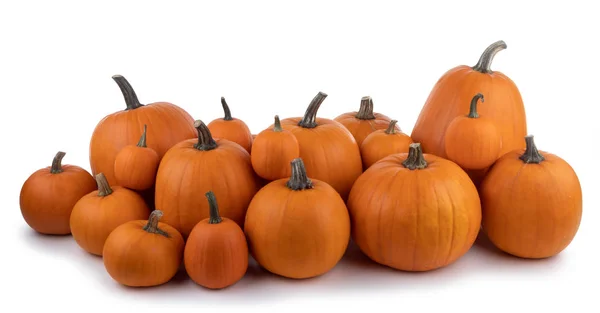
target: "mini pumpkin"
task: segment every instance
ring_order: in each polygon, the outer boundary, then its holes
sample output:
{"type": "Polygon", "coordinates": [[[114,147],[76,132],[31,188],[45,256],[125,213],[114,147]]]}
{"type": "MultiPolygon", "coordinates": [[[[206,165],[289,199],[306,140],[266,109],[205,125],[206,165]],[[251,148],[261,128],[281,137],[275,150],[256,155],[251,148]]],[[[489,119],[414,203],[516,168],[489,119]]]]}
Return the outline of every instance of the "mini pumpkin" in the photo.
{"type": "Polygon", "coordinates": [[[397,124],[397,120],[391,120],[387,129],[376,130],[367,136],[360,147],[362,160],[364,169],[368,169],[373,164],[389,155],[397,153],[407,153],[409,149],[409,145],[413,143],[412,139],[398,128],[397,124]]]}
{"type": "MultiPolygon", "coordinates": [[[[372,99],[369,95],[361,98],[360,106],[358,111],[344,113],[336,117],[334,120],[341,123],[343,125],[348,129],[355,139],[359,147],[360,147],[363,141],[368,135],[377,130],[386,129],[389,125],[391,118],[383,114],[374,112],[374,108],[372,99]]],[[[401,131],[398,127],[396,130],[401,131]]]]}
{"type": "Polygon", "coordinates": [[[298,141],[294,135],[290,131],[282,129],[279,118],[276,114],[274,126],[266,129],[259,133],[253,144],[251,154],[251,159],[253,168],[260,177],[266,180],[271,181],[291,176],[290,162],[294,159],[298,158],[300,154],[298,141]]]}
{"type": "Polygon", "coordinates": [[[249,153],[251,152],[252,142],[252,135],[250,130],[246,123],[240,119],[232,117],[230,109],[224,97],[221,97],[221,101],[224,112],[224,117],[213,120],[208,125],[208,127],[215,138],[226,139],[239,144],[249,153]]]}
{"type": "Polygon", "coordinates": [[[115,160],[114,169],[117,184],[121,186],[139,191],[143,191],[151,188],[154,184],[157,170],[160,160],[158,155],[154,149],[147,147],[146,143],[147,125],[144,125],[143,133],[136,145],[127,145],[118,153],[115,160]]]}
{"type": "Polygon", "coordinates": [[[37,170],[31,174],[23,184],[21,188],[19,200],[22,215],[26,223],[37,232],[48,235],[67,235],[71,233],[69,222],[71,213],[78,200],[82,197],[96,189],[96,183],[91,174],[79,166],[67,164],[61,165],[66,152],[58,151],[55,156],[50,166],[37,170]]]}
{"type": "Polygon", "coordinates": [[[184,240],[180,233],[170,225],[160,222],[163,212],[156,210],[150,214],[148,220],[138,220],[127,222],[114,229],[106,239],[103,249],[103,261],[106,271],[114,280],[123,285],[133,287],[147,287],[161,285],[171,280],[178,271],[183,258],[184,240]]]}
{"type": "Polygon", "coordinates": [[[482,201],[483,217],[482,228],[492,243],[501,250],[509,254],[524,258],[545,258],[557,255],[569,246],[578,231],[582,216],[582,192],[580,182],[574,170],[565,160],[554,154],[537,150],[532,134],[525,137],[526,148],[509,152],[496,161],[482,182],[480,189],[482,201]]]}

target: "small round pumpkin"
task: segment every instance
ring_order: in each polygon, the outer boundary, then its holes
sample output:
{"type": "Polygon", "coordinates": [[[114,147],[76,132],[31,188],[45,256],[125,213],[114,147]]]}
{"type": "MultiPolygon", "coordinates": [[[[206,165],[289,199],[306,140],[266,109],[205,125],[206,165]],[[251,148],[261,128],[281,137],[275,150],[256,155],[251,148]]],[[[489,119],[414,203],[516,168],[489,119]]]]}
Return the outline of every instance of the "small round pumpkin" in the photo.
{"type": "Polygon", "coordinates": [[[274,127],[266,129],[259,133],[253,144],[251,154],[251,159],[253,168],[260,177],[266,180],[271,181],[291,176],[290,162],[294,159],[298,158],[300,154],[298,142],[296,138],[290,131],[282,129],[280,122],[279,116],[275,115],[275,120],[274,127]]]}
{"type": "Polygon", "coordinates": [[[143,198],[136,192],[120,186],[110,186],[106,178],[103,173],[98,173],[96,179],[98,189],[82,197],[74,206],[70,219],[70,225],[73,237],[79,246],[84,250],[95,255],[102,256],[103,248],[107,238],[113,230],[122,224],[130,221],[147,219],[150,212],[143,198]]]}
{"type": "MultiPolygon", "coordinates": [[[[361,98],[360,107],[358,111],[344,113],[336,117],[334,120],[341,123],[343,125],[348,129],[355,139],[359,147],[361,146],[363,141],[368,135],[377,130],[384,130],[388,127],[391,120],[388,116],[380,113],[375,113],[372,99],[369,95],[361,98]]],[[[398,127],[396,131],[401,131],[398,127]]]]}
{"type": "Polygon", "coordinates": [[[343,200],[333,187],[323,181],[308,178],[302,159],[298,158],[291,162],[292,174],[290,178],[276,180],[263,187],[255,196],[249,206],[246,217],[245,230],[252,256],[265,269],[280,276],[296,279],[310,278],[325,274],[337,264],[344,254],[350,239],[350,221],[347,208],[343,200]]]}
{"type": "Polygon", "coordinates": [[[147,125],[144,125],[142,135],[136,145],[129,145],[124,147],[116,156],[114,167],[114,171],[117,183],[120,186],[139,191],[149,190],[154,185],[156,174],[160,159],[158,155],[154,149],[150,148],[146,145],[147,131],[147,125]]]}
{"type": "Polygon", "coordinates": [[[209,208],[209,217],[195,225],[187,240],[184,252],[184,264],[189,277],[199,285],[211,289],[221,289],[233,285],[243,278],[248,268],[248,248],[246,239],[243,231],[238,224],[231,220],[220,216],[218,204],[214,193],[210,191],[205,194],[208,200],[209,208]]]}
{"type": "Polygon", "coordinates": [[[123,285],[133,287],[145,287],[156,286],[166,283],[172,279],[178,271],[183,258],[184,240],[180,233],[170,225],[160,222],[163,212],[156,210],[150,214],[148,220],[138,220],[127,222],[114,229],[106,239],[103,249],[103,261],[106,271],[114,280],[123,285]]]}
{"type": "Polygon", "coordinates": [[[373,164],[387,156],[397,153],[407,153],[409,149],[409,145],[414,142],[409,136],[400,130],[398,130],[397,124],[397,120],[392,120],[389,124],[388,128],[384,130],[382,129],[374,131],[365,138],[360,149],[364,169],[368,169],[373,164]]]}
{"type": "Polygon", "coordinates": [[[532,135],[525,136],[526,148],[515,150],[506,154],[496,161],[480,185],[483,215],[482,228],[492,243],[501,250],[516,257],[537,259],[555,256],[564,250],[572,241],[578,231],[582,216],[582,191],[579,179],[572,167],[563,159],[556,155],[537,149],[532,135]]]}
{"type": "Polygon", "coordinates": [[[477,189],[463,169],[451,161],[433,155],[423,154],[419,143],[412,143],[408,153],[393,154],[379,161],[366,170],[356,182],[349,197],[348,206],[352,222],[352,237],[363,253],[375,262],[398,270],[411,271],[427,271],[444,267],[456,261],[470,249],[479,233],[481,220],[481,207],[477,189]]]}
{"type": "Polygon", "coordinates": [[[499,156],[502,146],[502,142],[500,134],[494,122],[484,116],[480,116],[477,111],[477,106],[478,100],[484,101],[484,97],[480,92],[472,98],[470,106],[469,114],[464,116],[458,116],[449,124],[445,134],[445,150],[448,159],[456,163],[464,169],[477,170],[485,169],[493,164],[499,156]]]}
{"type": "Polygon", "coordinates": [[[224,112],[224,117],[213,120],[208,124],[208,127],[215,138],[225,139],[239,144],[249,153],[251,152],[252,142],[252,135],[250,130],[246,123],[240,119],[232,117],[230,109],[224,97],[221,97],[221,101],[224,112]]]}
{"type": "Polygon", "coordinates": [[[19,199],[21,212],[26,223],[34,230],[42,234],[51,235],[67,235],[71,233],[69,222],[71,213],[78,200],[82,197],[96,189],[96,183],[91,174],[79,166],[66,164],[62,165],[62,160],[67,153],[60,151],[55,156],[50,166],[37,170],[30,175],[22,186],[19,199]]]}

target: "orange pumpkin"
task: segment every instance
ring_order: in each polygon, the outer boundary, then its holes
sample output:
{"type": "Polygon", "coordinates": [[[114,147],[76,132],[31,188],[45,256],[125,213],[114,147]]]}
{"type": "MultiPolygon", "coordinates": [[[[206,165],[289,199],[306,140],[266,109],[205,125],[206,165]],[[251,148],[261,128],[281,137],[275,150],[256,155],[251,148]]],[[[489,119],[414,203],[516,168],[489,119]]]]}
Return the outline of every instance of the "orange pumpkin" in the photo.
{"type": "Polygon", "coordinates": [[[258,176],[254,173],[248,152],[238,144],[224,139],[213,139],[210,130],[202,121],[196,121],[194,125],[197,129],[199,139],[192,139],[184,141],[176,145],[165,154],[159,166],[156,181],[156,195],[155,208],[164,212],[164,222],[176,228],[186,239],[196,223],[208,217],[209,211],[204,194],[212,190],[220,199],[223,209],[220,214],[238,223],[242,228],[248,205],[254,195],[260,187],[258,176]]]}
{"type": "Polygon", "coordinates": [[[187,240],[184,252],[184,264],[189,277],[198,284],[209,289],[221,289],[236,284],[245,274],[248,267],[248,247],[244,233],[238,224],[227,218],[220,216],[218,204],[214,193],[210,191],[205,194],[208,200],[209,208],[209,217],[199,222],[192,230],[187,240]]]}
{"type": "Polygon", "coordinates": [[[178,271],[183,258],[184,240],[180,233],[170,225],[160,222],[163,212],[156,210],[150,214],[149,220],[138,220],[127,222],[114,229],[106,239],[103,249],[103,261],[106,271],[115,281],[126,286],[135,287],[145,287],[161,285],[171,280],[178,271]]]}
{"type": "Polygon", "coordinates": [[[480,199],[476,188],[466,173],[456,164],[448,160],[429,154],[423,154],[419,143],[412,143],[408,153],[393,154],[377,162],[364,172],[354,185],[348,201],[348,207],[352,222],[352,237],[361,250],[375,262],[395,269],[407,271],[429,271],[446,266],[454,262],[466,253],[474,243],[480,229],[481,217],[480,199]]]}
{"type": "Polygon", "coordinates": [[[251,159],[252,165],[256,173],[262,178],[266,180],[271,181],[291,176],[290,162],[294,159],[298,158],[300,154],[298,142],[296,138],[290,131],[282,129],[280,122],[279,116],[275,115],[275,120],[274,127],[266,129],[259,133],[253,144],[251,154],[251,159]]]}
{"type": "Polygon", "coordinates": [[[147,219],[150,212],[143,198],[136,192],[120,186],[110,186],[106,178],[103,173],[98,173],[96,179],[98,189],[82,197],[74,206],[70,219],[70,225],[73,237],[79,246],[84,250],[92,254],[102,256],[103,248],[106,240],[110,233],[117,227],[127,222],[135,220],[147,219]]]}
{"type": "Polygon", "coordinates": [[[363,164],[363,168],[366,169],[378,161],[389,155],[397,153],[407,153],[409,149],[409,145],[413,142],[411,138],[397,127],[397,120],[392,120],[389,124],[388,128],[384,130],[382,129],[375,131],[366,137],[360,148],[363,164]]]}
{"type": "Polygon", "coordinates": [[[344,201],[332,187],[323,181],[308,178],[302,159],[298,158],[291,162],[292,174],[290,178],[276,180],[263,187],[255,196],[249,206],[246,217],[245,230],[252,256],[265,269],[280,276],[297,279],[316,277],[329,271],[339,262],[346,250],[350,237],[350,220],[344,201]]]}
{"type": "Polygon", "coordinates": [[[297,117],[283,119],[281,123],[283,129],[291,131],[298,141],[300,148],[300,156],[304,162],[308,175],[312,178],[324,181],[333,187],[345,200],[354,182],[362,172],[362,164],[359,147],[351,133],[340,123],[329,119],[316,117],[317,112],[321,104],[328,95],[320,91],[309,105],[303,118],[297,117]]]}
{"type": "Polygon", "coordinates": [[[224,117],[213,120],[208,125],[208,127],[215,138],[226,139],[239,144],[249,153],[251,152],[252,142],[252,135],[249,128],[245,122],[237,118],[233,118],[229,107],[224,97],[221,97],[221,101],[224,112],[224,117]]]}
{"type": "Polygon", "coordinates": [[[20,209],[25,222],[34,230],[42,234],[53,235],[67,235],[71,233],[69,222],[71,213],[75,204],[80,198],[96,189],[96,182],[89,172],[79,166],[66,164],[61,165],[65,152],[59,151],[55,156],[50,166],[37,170],[31,174],[23,184],[20,193],[20,209]]]}
{"type": "Polygon", "coordinates": [[[525,136],[526,148],[507,153],[495,162],[482,182],[480,190],[482,201],[483,217],[482,228],[494,245],[504,252],[523,258],[545,258],[559,254],[571,243],[578,231],[582,216],[582,192],[579,180],[574,170],[565,160],[554,154],[538,150],[534,142],[533,135],[525,136]]]}
{"type": "Polygon", "coordinates": [[[158,153],[160,159],[168,149],[177,143],[185,139],[194,138],[196,133],[193,127],[193,119],[185,110],[171,103],[165,102],[157,102],[144,105],[140,103],[134,90],[127,80],[122,75],[114,75],[113,79],[121,89],[127,106],[125,110],[112,113],[103,118],[94,129],[90,143],[90,161],[92,174],[95,175],[101,172],[105,175],[110,185],[118,185],[114,172],[114,164],[117,154],[126,146],[138,140],[142,134],[143,125],[149,125],[147,145],[158,153]]]}
{"type": "Polygon", "coordinates": [[[414,126],[411,136],[415,142],[420,142],[424,152],[446,158],[445,143],[445,134],[449,125],[456,117],[464,115],[469,109],[468,105],[473,95],[479,92],[486,95],[486,105],[479,108],[479,113],[494,122],[502,138],[502,147],[500,155],[515,149],[525,148],[522,139],[527,133],[526,114],[521,95],[515,83],[506,75],[498,71],[492,71],[490,67],[493,59],[496,54],[507,47],[505,41],[499,41],[490,45],[483,53],[475,66],[460,65],[448,71],[437,81],[423,107],[414,126]]]}
{"type": "Polygon", "coordinates": [[[128,188],[140,191],[146,190],[150,188],[154,185],[157,169],[160,161],[157,152],[151,148],[147,147],[146,143],[147,125],[144,125],[142,136],[136,145],[129,145],[124,147],[117,155],[115,160],[114,171],[118,185],[128,188]]]}
{"type": "MultiPolygon", "coordinates": [[[[361,99],[360,107],[358,111],[344,113],[336,117],[334,120],[341,123],[343,125],[348,129],[355,139],[359,147],[360,147],[363,141],[368,135],[377,130],[384,130],[388,127],[391,120],[388,116],[380,113],[375,113],[372,98],[368,96],[366,96],[361,99]]],[[[397,131],[401,131],[398,127],[397,131]]]]}

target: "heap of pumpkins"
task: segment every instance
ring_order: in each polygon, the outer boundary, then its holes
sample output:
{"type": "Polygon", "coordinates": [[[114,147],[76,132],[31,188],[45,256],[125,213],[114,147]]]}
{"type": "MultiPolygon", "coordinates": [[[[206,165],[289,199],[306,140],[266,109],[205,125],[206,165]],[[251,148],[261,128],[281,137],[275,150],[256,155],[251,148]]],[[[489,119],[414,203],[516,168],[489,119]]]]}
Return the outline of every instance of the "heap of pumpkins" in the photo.
{"type": "Polygon", "coordinates": [[[301,117],[275,118],[273,123],[255,136],[241,119],[233,117],[224,97],[221,101],[225,115],[206,124],[172,103],[160,102],[142,105],[128,81],[123,76],[113,76],[123,94],[127,108],[104,117],[95,128],[90,143],[91,174],[79,166],[62,164],[65,152],[58,152],[50,166],[34,172],[23,185],[19,203],[26,223],[41,234],[71,235],[83,250],[102,257],[108,275],[126,286],[153,286],[168,282],[182,265],[191,279],[205,288],[218,289],[233,285],[245,275],[250,254],[265,270],[287,278],[299,279],[319,276],[331,270],[343,257],[351,237],[365,255],[377,263],[403,271],[429,271],[449,265],[467,253],[481,229],[498,249],[521,258],[545,258],[558,254],[568,246],[578,230],[582,213],[582,192],[577,175],[567,162],[551,153],[538,150],[532,136],[528,135],[524,106],[517,86],[505,74],[489,69],[495,54],[507,47],[502,40],[489,45],[475,66],[458,66],[445,73],[435,85],[420,114],[410,136],[402,131],[395,120],[374,111],[372,98],[362,97],[359,110],[330,119],[316,116],[327,95],[319,91],[301,117]]]}

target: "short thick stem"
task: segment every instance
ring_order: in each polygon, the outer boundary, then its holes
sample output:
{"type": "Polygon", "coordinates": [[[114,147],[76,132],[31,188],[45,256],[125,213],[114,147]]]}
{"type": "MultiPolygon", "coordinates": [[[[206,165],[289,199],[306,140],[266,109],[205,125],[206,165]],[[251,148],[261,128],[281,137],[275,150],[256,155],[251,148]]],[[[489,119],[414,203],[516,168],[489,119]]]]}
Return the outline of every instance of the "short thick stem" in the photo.
{"type": "Polygon", "coordinates": [[[62,160],[66,154],[65,152],[59,151],[55,156],[53,159],[50,171],[53,174],[63,173],[62,164],[62,160]]]}
{"type": "Polygon", "coordinates": [[[355,116],[358,119],[364,120],[368,120],[375,119],[373,103],[372,99],[370,96],[366,96],[361,98],[361,101],[359,110],[355,116]]]}
{"type": "Polygon", "coordinates": [[[290,178],[287,183],[287,187],[294,191],[309,189],[313,188],[312,181],[308,178],[304,163],[301,158],[297,158],[291,161],[291,171],[292,173],[290,178]]]}
{"type": "Polygon", "coordinates": [[[110,195],[113,191],[110,186],[104,174],[100,173],[95,176],[95,178],[97,183],[98,191],[98,196],[103,197],[110,195]]]}
{"type": "Polygon", "coordinates": [[[123,76],[119,75],[114,75],[112,78],[118,85],[123,95],[126,105],[126,110],[132,110],[137,108],[143,106],[139,101],[135,92],[133,88],[127,80],[123,76]]]}
{"type": "Polygon", "coordinates": [[[209,219],[208,223],[211,224],[217,224],[222,222],[222,218],[220,215],[217,201],[215,196],[213,192],[212,191],[208,191],[205,195],[208,201],[209,205],[209,219]]]}
{"type": "Polygon", "coordinates": [[[470,118],[478,118],[479,116],[478,112],[477,111],[477,104],[480,99],[482,103],[483,101],[484,103],[484,97],[481,93],[477,93],[472,99],[470,104],[470,108],[468,116],[470,118]]]}
{"type": "Polygon", "coordinates": [[[527,135],[525,138],[526,143],[526,147],[525,152],[518,158],[521,160],[525,163],[531,163],[538,164],[545,160],[545,158],[538,150],[535,144],[533,135],[527,135]]]}
{"type": "Polygon", "coordinates": [[[147,126],[146,123],[143,127],[143,132],[137,145],[139,147],[147,147],[146,141],[147,135],[147,126]]]}
{"type": "Polygon", "coordinates": [[[396,132],[396,128],[397,120],[391,120],[388,127],[385,131],[386,134],[395,134],[396,132]]]}
{"type": "Polygon", "coordinates": [[[318,110],[320,106],[327,96],[328,95],[322,92],[319,92],[313,99],[309,105],[302,120],[297,124],[304,128],[315,128],[317,125],[316,121],[316,117],[318,110]]]}
{"type": "Polygon", "coordinates": [[[223,119],[227,121],[233,120],[230,109],[224,97],[221,97],[221,102],[223,109],[224,113],[224,117],[223,119]]]}
{"type": "Polygon", "coordinates": [[[166,237],[170,237],[169,234],[158,227],[159,222],[163,215],[163,212],[159,210],[154,210],[150,215],[147,223],[143,228],[146,232],[161,235],[166,237]]]}
{"type": "Polygon", "coordinates": [[[273,131],[278,132],[284,131],[281,125],[280,119],[278,115],[275,115],[274,120],[274,126],[273,131]]]}
{"type": "Polygon", "coordinates": [[[194,123],[194,127],[198,130],[198,142],[193,147],[197,149],[203,151],[207,151],[215,149],[217,145],[216,141],[214,140],[208,127],[200,120],[196,120],[194,123]]]}
{"type": "Polygon", "coordinates": [[[409,145],[409,151],[407,159],[402,163],[403,166],[411,170],[419,169],[423,169],[427,167],[427,162],[424,157],[420,143],[413,143],[409,145]]]}
{"type": "Polygon", "coordinates": [[[492,73],[491,66],[493,59],[497,53],[507,48],[505,41],[500,40],[490,45],[482,54],[477,64],[472,69],[482,73],[492,73]]]}

